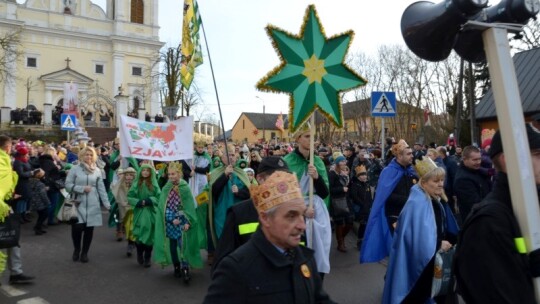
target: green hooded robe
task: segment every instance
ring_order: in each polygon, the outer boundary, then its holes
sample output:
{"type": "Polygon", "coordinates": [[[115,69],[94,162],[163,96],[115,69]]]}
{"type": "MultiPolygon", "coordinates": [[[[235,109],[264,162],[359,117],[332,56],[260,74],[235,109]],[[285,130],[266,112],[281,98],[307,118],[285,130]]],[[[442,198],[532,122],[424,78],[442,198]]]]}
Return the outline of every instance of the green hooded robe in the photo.
{"type": "MultiPolygon", "coordinates": [[[[295,173],[297,176],[299,182],[306,171],[309,163],[309,160],[303,157],[294,151],[283,157],[283,158],[287,164],[290,171],[295,173]]],[[[329,181],[327,172],[324,163],[320,157],[315,155],[314,158],[314,164],[320,177],[322,177],[327,187],[329,188],[329,181]]],[[[329,203],[329,196],[324,200],[328,209],[329,203]]]]}
{"type": "MultiPolygon", "coordinates": [[[[181,251],[178,247],[178,255],[180,259],[186,261],[191,267],[202,268],[203,264],[200,254],[199,241],[199,225],[198,217],[196,212],[194,199],[189,186],[183,179],[180,179],[178,192],[180,195],[180,207],[183,211],[190,225],[190,229],[186,231],[182,231],[182,242],[181,251]]],[[[167,204],[167,199],[174,186],[170,181],[162,189],[157,210],[155,222],[154,252],[153,260],[157,263],[163,266],[171,265],[172,261],[170,250],[170,244],[169,239],[166,235],[165,213],[167,204]]]]}
{"type": "Polygon", "coordinates": [[[136,241],[150,246],[153,245],[154,237],[154,227],[158,201],[160,194],[160,189],[158,185],[154,168],[147,164],[143,164],[138,171],[135,179],[128,193],[128,201],[132,208],[133,212],[133,220],[132,227],[133,235],[136,241]],[[151,191],[145,183],[143,183],[139,186],[139,181],[141,177],[141,173],[144,168],[150,169],[150,177],[153,188],[151,191]],[[147,205],[143,207],[138,207],[137,204],[142,200],[147,200],[147,205]]]}

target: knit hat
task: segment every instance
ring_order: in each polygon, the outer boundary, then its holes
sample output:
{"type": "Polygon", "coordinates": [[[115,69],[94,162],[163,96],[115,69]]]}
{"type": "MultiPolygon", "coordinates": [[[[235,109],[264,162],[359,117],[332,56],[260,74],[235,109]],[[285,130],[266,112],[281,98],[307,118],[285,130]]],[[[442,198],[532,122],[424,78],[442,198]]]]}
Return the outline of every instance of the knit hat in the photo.
{"type": "Polygon", "coordinates": [[[28,153],[28,149],[26,147],[22,146],[16,149],[18,155],[23,156],[23,155],[27,155],[28,153]]]}
{"type": "Polygon", "coordinates": [[[346,158],[342,155],[339,156],[334,159],[334,164],[336,164],[336,165],[343,161],[346,161],[346,158]]]}
{"type": "MultiPolygon", "coordinates": [[[[529,144],[531,150],[540,149],[540,125],[537,123],[526,123],[525,125],[526,129],[526,133],[529,144]]],[[[495,134],[492,139],[491,146],[488,153],[489,153],[490,158],[494,158],[498,154],[503,152],[502,141],[500,131],[499,129],[495,134]]]]}

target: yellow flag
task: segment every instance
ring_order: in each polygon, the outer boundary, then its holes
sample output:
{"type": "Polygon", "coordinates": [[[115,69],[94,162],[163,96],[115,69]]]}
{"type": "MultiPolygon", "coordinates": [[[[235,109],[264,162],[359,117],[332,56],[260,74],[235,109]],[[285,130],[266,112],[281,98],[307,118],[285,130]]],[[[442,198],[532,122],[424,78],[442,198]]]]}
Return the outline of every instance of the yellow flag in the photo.
{"type": "Polygon", "coordinates": [[[198,10],[198,6],[195,0],[184,0],[183,19],[182,41],[181,48],[181,55],[182,55],[180,72],[181,74],[181,84],[187,89],[189,89],[194,77],[195,68],[203,62],[199,34],[199,29],[202,22],[198,10]]]}

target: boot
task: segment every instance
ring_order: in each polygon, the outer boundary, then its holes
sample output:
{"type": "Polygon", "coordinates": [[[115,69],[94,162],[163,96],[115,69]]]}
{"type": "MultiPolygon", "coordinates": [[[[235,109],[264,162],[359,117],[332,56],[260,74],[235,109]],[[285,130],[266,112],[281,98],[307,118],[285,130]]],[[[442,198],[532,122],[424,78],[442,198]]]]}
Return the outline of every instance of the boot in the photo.
{"type": "Polygon", "coordinates": [[[151,265],[151,258],[152,248],[153,247],[144,245],[146,247],[144,251],[144,266],[145,268],[149,268],[151,265]]]}
{"type": "Polygon", "coordinates": [[[122,231],[120,230],[118,231],[116,231],[116,239],[119,243],[120,242],[122,241],[124,236],[122,231]]]}
{"type": "Polygon", "coordinates": [[[343,242],[343,247],[346,251],[347,249],[346,242],[345,242],[347,234],[352,230],[353,226],[352,224],[346,224],[343,228],[343,234],[342,232],[343,242]]]}
{"type": "Polygon", "coordinates": [[[180,263],[174,263],[174,276],[177,278],[181,277],[182,273],[181,274],[180,263]]]}
{"type": "Polygon", "coordinates": [[[137,261],[139,265],[143,265],[144,261],[143,255],[144,251],[144,250],[142,246],[144,245],[137,243],[136,245],[137,257],[137,261]]]}
{"type": "Polygon", "coordinates": [[[212,252],[213,253],[208,253],[207,258],[207,264],[210,266],[212,266],[214,259],[214,253],[212,252]]]}
{"type": "Polygon", "coordinates": [[[346,252],[346,248],[344,246],[344,236],[343,238],[344,225],[336,225],[335,229],[337,242],[338,243],[337,250],[341,252],[346,252]]]}
{"type": "Polygon", "coordinates": [[[75,262],[79,260],[80,256],[80,251],[79,249],[75,249],[72,256],[72,260],[75,262]]]}
{"type": "Polygon", "coordinates": [[[128,241],[127,249],[126,253],[127,257],[131,257],[132,255],[133,250],[134,246],[134,244],[130,241],[128,241]]]}
{"type": "Polygon", "coordinates": [[[189,272],[189,267],[187,265],[182,267],[182,272],[183,282],[186,284],[188,284],[191,278],[190,271],[189,272]]]}

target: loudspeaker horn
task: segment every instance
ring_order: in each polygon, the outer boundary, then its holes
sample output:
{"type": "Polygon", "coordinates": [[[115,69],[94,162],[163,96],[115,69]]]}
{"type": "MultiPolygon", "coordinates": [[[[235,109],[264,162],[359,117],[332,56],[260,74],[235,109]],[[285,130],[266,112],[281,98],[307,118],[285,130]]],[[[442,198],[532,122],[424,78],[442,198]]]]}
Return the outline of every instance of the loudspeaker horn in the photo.
{"type": "MultiPolygon", "coordinates": [[[[538,13],[537,8],[535,13],[531,7],[531,11],[527,8],[527,4],[522,0],[503,0],[496,5],[485,9],[484,9],[475,16],[473,20],[488,23],[504,23],[525,24],[538,13]]],[[[474,29],[468,30],[466,29],[458,33],[454,47],[455,52],[464,59],[470,62],[477,63],[485,61],[486,60],[482,35],[483,30],[479,29],[474,29]]],[[[538,0],[527,1],[530,2],[538,2],[538,0]]]]}
{"type": "Polygon", "coordinates": [[[420,58],[430,61],[440,61],[446,59],[449,55],[455,43],[456,36],[462,25],[471,17],[478,13],[481,9],[487,5],[487,0],[447,0],[437,4],[427,1],[421,1],[413,3],[406,8],[402,16],[401,23],[401,29],[404,40],[410,50],[420,58]]]}

